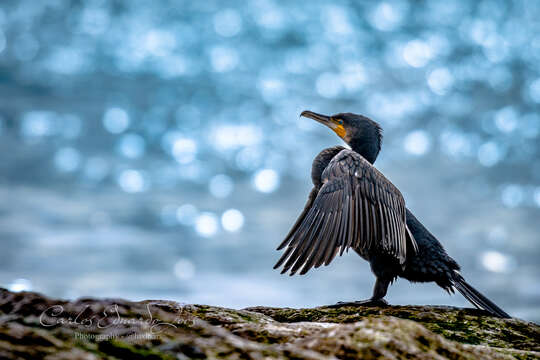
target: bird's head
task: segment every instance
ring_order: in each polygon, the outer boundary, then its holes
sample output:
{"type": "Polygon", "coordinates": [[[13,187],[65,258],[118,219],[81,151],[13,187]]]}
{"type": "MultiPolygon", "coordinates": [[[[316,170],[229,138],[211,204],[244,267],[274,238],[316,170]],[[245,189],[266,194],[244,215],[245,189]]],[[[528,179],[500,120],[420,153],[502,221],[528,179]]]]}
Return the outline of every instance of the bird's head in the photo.
{"type": "Polygon", "coordinates": [[[382,140],[382,129],[378,123],[362,115],[351,113],[341,113],[329,116],[320,114],[310,111],[303,111],[300,116],[315,120],[325,125],[331,129],[353,149],[359,153],[372,163],[374,162],[381,148],[382,140]]]}

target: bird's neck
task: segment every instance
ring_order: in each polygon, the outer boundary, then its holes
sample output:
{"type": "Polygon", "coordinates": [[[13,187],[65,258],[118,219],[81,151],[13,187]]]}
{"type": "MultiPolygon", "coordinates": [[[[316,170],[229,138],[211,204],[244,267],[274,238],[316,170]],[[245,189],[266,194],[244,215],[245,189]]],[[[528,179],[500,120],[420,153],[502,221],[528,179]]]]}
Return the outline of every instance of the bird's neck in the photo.
{"type": "Polygon", "coordinates": [[[380,139],[376,135],[370,136],[362,135],[364,136],[353,137],[348,143],[352,150],[358,153],[373,165],[377,157],[380,150],[380,139]]]}

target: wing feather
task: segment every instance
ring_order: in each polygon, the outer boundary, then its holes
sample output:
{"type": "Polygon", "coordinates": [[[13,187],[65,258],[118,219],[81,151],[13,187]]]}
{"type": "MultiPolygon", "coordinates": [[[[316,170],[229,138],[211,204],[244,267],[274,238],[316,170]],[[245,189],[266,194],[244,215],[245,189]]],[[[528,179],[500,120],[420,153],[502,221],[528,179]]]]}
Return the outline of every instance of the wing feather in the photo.
{"type": "MultiPolygon", "coordinates": [[[[321,245],[313,255],[315,262],[315,268],[321,266],[324,261],[324,255],[328,247],[330,246],[332,237],[333,237],[337,220],[337,211],[334,210],[337,209],[337,203],[334,209],[333,207],[328,217],[329,221],[330,219],[328,226],[323,234],[321,240],[320,238],[321,245]]],[[[342,195],[338,192],[332,194],[333,199],[342,195]]]]}
{"type": "Polygon", "coordinates": [[[334,224],[328,244],[322,256],[322,260],[326,266],[330,263],[332,255],[334,254],[337,248],[337,243],[340,227],[341,220],[340,216],[340,211],[337,207],[335,213],[335,219],[334,224]]]}
{"type": "MultiPolygon", "coordinates": [[[[303,251],[311,245],[315,240],[319,233],[320,228],[322,225],[322,221],[314,221],[314,225],[309,232],[309,236],[298,244],[295,248],[295,250],[290,256],[285,264],[283,269],[281,272],[282,274],[288,271],[295,263],[301,255],[303,251]]],[[[321,217],[319,217],[319,220],[324,219],[321,217]]]]}
{"type": "Polygon", "coordinates": [[[367,247],[371,248],[375,239],[378,239],[381,233],[379,229],[378,220],[378,214],[375,208],[374,204],[369,201],[367,201],[369,209],[370,219],[372,226],[372,232],[373,230],[372,237],[368,240],[367,247]]]}
{"type": "Polygon", "coordinates": [[[308,200],[302,212],[282,243],[278,246],[277,250],[280,250],[286,246],[290,241],[293,235],[296,231],[305,218],[312,206],[313,202],[316,197],[318,193],[318,190],[315,186],[311,191],[308,197],[308,200]]]}

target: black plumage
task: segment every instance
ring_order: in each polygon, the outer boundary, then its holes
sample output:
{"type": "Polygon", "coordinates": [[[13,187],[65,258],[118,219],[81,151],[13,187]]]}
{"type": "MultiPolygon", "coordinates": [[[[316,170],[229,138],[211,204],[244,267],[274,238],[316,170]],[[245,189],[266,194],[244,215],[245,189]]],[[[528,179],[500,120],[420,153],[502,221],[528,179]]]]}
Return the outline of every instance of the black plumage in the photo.
{"type": "MultiPolygon", "coordinates": [[[[447,291],[453,293],[455,288],[475,306],[499,317],[510,316],[466,282],[459,272],[460,267],[446,252],[440,243],[415,217],[406,207],[402,194],[389,180],[372,165],[375,161],[381,148],[382,130],[377,123],[366,117],[350,113],[343,113],[330,116],[304,111],[301,115],[320,122],[334,130],[352,149],[337,146],[325,149],[318,154],[313,162],[311,175],[314,186],[303,211],[277,250],[286,250],[273,268],[278,268],[283,265],[282,273],[290,271],[290,275],[297,273],[304,274],[312,268],[330,264],[335,256],[351,248],[370,263],[372,271],[377,278],[371,299],[357,304],[382,303],[390,284],[399,276],[414,282],[434,282],[447,291]]],[[[352,303],[337,303],[338,307],[352,303]]]]}

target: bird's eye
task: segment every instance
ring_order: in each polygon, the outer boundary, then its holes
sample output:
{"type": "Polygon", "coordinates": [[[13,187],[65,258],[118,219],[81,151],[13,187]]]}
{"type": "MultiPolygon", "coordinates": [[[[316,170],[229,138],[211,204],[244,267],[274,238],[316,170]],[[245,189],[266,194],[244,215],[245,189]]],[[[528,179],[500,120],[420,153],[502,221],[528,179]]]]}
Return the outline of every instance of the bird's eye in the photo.
{"type": "Polygon", "coordinates": [[[340,125],[343,125],[343,120],[341,119],[337,119],[337,123],[340,125]]]}

